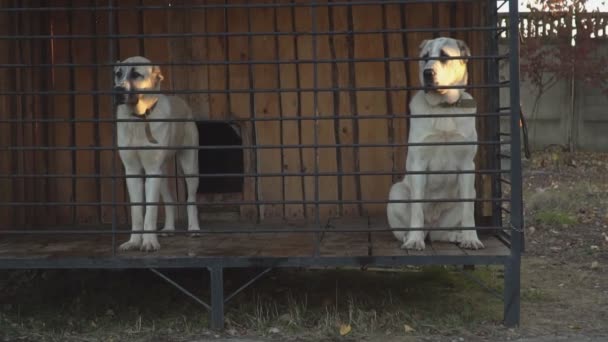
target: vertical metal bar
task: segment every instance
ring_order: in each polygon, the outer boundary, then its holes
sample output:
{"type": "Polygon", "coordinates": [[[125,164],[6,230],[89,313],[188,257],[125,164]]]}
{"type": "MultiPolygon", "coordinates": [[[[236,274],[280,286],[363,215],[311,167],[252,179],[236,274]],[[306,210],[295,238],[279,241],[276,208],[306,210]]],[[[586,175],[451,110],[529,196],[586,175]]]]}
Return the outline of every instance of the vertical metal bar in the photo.
{"type": "MultiPolygon", "coordinates": [[[[342,174],[343,170],[342,149],[339,145],[341,144],[340,110],[340,90],[333,90],[333,114],[337,117],[333,120],[334,130],[334,141],[337,146],[336,149],[336,166],[338,174],[337,179],[337,200],[342,203],[344,190],[343,183],[343,178],[342,174]]],[[[340,81],[338,65],[335,61],[331,63],[332,69],[332,87],[338,88],[340,85],[340,81]]],[[[337,58],[335,39],[333,35],[328,36],[329,44],[330,56],[333,61],[337,58]]],[[[328,21],[329,31],[335,31],[334,20],[334,15],[333,10],[334,6],[328,6],[328,21]]],[[[337,212],[339,217],[344,214],[344,204],[339,202],[337,212]]]]}
{"type": "Polygon", "coordinates": [[[518,325],[520,318],[520,270],[523,220],[522,195],[521,155],[520,146],[519,114],[518,110],[520,98],[519,93],[519,45],[518,24],[519,20],[518,9],[518,4],[517,0],[510,0],[509,5],[509,14],[510,82],[511,130],[512,137],[511,142],[511,245],[511,255],[505,264],[504,309],[504,317],[505,325],[510,326],[518,325]]]}
{"type": "MultiPolygon", "coordinates": [[[[315,209],[315,226],[320,227],[320,199],[319,164],[319,142],[318,97],[318,74],[317,51],[317,15],[316,4],[312,3],[311,8],[312,53],[313,69],[313,105],[314,127],[314,187],[315,209]]],[[[319,256],[320,244],[320,235],[317,231],[315,234],[315,244],[314,255],[315,257],[319,256]]]]}
{"type": "MultiPolygon", "coordinates": [[[[300,64],[295,64],[295,71],[296,75],[297,103],[296,115],[299,119],[302,115],[302,98],[301,91],[300,64]]],[[[291,24],[292,32],[297,32],[296,19],[296,7],[291,5],[291,24]]],[[[300,164],[299,172],[303,174],[305,170],[303,151],[302,147],[298,147],[299,159],[299,166],[300,164]]],[[[299,56],[298,39],[298,35],[293,35],[294,52],[294,60],[298,60],[299,56]]],[[[302,124],[302,120],[297,120],[298,136],[298,144],[303,145],[302,133],[303,135],[302,124]]],[[[302,202],[306,200],[306,191],[305,176],[300,176],[302,198],[302,202]]],[[[304,219],[308,218],[308,207],[306,203],[303,203],[302,207],[304,219]]],[[[295,0],[293,0],[289,3],[295,4],[295,0]]]]}
{"type": "MultiPolygon", "coordinates": [[[[76,122],[70,122],[70,146],[75,147],[71,152],[71,169],[72,173],[71,182],[71,200],[78,203],[77,180],[76,178],[78,161],[77,155],[76,130],[76,122]]],[[[73,39],[68,39],[68,64],[70,64],[69,70],[69,89],[72,91],[76,90],[76,84],[74,67],[70,65],[74,63],[73,39]]],[[[71,120],[76,119],[76,95],[69,95],[69,116],[71,120]]],[[[74,34],[74,11],[68,11],[68,36],[74,34]]],[[[78,214],[77,206],[72,205],[72,224],[77,224],[77,212],[78,214]]],[[[70,0],[68,4],[73,8],[74,1],[70,0]]]]}
{"type": "MultiPolygon", "coordinates": [[[[494,59],[485,61],[486,67],[486,79],[489,84],[497,84],[499,81],[498,60],[494,59]]],[[[500,141],[500,117],[487,117],[488,136],[491,141],[500,141]]],[[[501,160],[499,156],[501,145],[492,145],[485,148],[490,148],[488,168],[493,170],[501,168],[501,160]]],[[[497,112],[500,105],[500,91],[497,87],[488,89],[488,102],[490,112],[497,112]]],[[[486,38],[488,42],[486,50],[486,55],[498,55],[498,41],[499,37],[493,31],[489,31],[486,38]]],[[[489,1],[487,10],[488,26],[494,27],[498,27],[497,1],[489,1]]],[[[498,198],[502,197],[502,188],[500,180],[500,174],[490,174],[492,185],[492,198],[498,198]]],[[[492,202],[492,225],[497,227],[502,226],[502,213],[500,208],[501,202],[492,202]]]]}
{"type": "MultiPolygon", "coordinates": [[[[100,109],[99,94],[95,94],[93,97],[93,113],[95,121],[93,125],[94,146],[101,146],[100,127],[99,123],[100,113],[100,109]]],[[[101,203],[101,195],[102,191],[101,174],[101,151],[94,151],[94,169],[96,174],[98,175],[95,179],[95,186],[97,193],[97,197],[101,203]]],[[[96,35],[99,33],[97,27],[98,27],[97,22],[99,13],[97,9],[99,6],[99,0],[95,0],[91,2],[94,7],[92,13],[90,27],[92,33],[96,35]]],[[[93,63],[99,64],[98,51],[98,40],[91,40],[93,59],[93,63]]],[[[95,67],[93,70],[93,89],[99,92],[99,67],[95,67]]],[[[103,213],[101,205],[97,205],[97,214],[99,223],[102,223],[102,217],[103,213]]]]}
{"type": "MultiPolygon", "coordinates": [[[[278,98],[279,116],[279,128],[280,150],[280,165],[281,173],[285,172],[285,159],[284,136],[283,104],[282,97],[282,93],[278,90],[282,88],[281,83],[281,63],[276,63],[277,79],[276,77],[277,90],[276,94],[278,98]]],[[[280,60],[280,48],[278,32],[279,31],[278,22],[278,17],[277,8],[273,6],[273,29],[275,33],[274,42],[274,52],[276,62],[280,60]]],[[[283,174],[281,177],[281,197],[283,201],[286,201],[286,178],[283,174]]],[[[282,213],[283,217],[286,217],[286,206],[283,202],[282,207],[282,213]]],[[[277,0],[273,0],[273,4],[278,4],[277,0]]]]}
{"type": "Polygon", "coordinates": [[[211,328],[216,330],[220,330],[224,328],[224,300],[223,277],[223,268],[220,266],[214,266],[209,268],[211,285],[210,283],[211,291],[211,328]]]}
{"type": "MultiPolygon", "coordinates": [[[[117,210],[116,206],[117,198],[117,181],[116,177],[117,173],[116,167],[117,141],[117,122],[112,123],[112,160],[111,164],[112,170],[111,186],[112,206],[112,256],[116,256],[116,241],[117,219],[117,210]]],[[[113,0],[108,0],[108,5],[109,9],[108,14],[108,29],[110,35],[114,34],[114,21],[113,0]]],[[[108,49],[109,63],[115,63],[114,54],[114,38],[109,39],[108,49]]],[[[112,111],[114,111],[115,105],[114,100],[114,96],[110,96],[111,105],[112,111]]]]}
{"type": "MultiPolygon", "coordinates": [[[[258,158],[257,135],[256,115],[255,104],[254,75],[252,62],[253,48],[252,35],[248,35],[247,39],[248,51],[248,57],[249,61],[248,65],[249,87],[252,91],[250,93],[249,99],[251,118],[255,120],[251,120],[252,128],[252,144],[256,147],[251,151],[253,158],[253,164],[255,168],[254,186],[256,213],[256,219],[258,223],[262,220],[262,211],[258,202],[260,201],[260,186],[258,158]]],[[[252,26],[251,7],[247,6],[247,26],[248,32],[252,32],[252,26]]],[[[250,4],[249,0],[246,4],[250,4]]]]}
{"type": "Polygon", "coordinates": [[[347,5],[347,19],[348,41],[349,77],[348,86],[352,88],[349,93],[349,98],[352,117],[352,131],[353,139],[354,169],[356,173],[355,177],[355,187],[358,215],[363,215],[363,208],[361,182],[361,177],[359,173],[360,169],[360,157],[359,152],[360,150],[358,146],[359,142],[359,131],[358,108],[356,80],[355,43],[353,8],[352,2],[347,5]]]}

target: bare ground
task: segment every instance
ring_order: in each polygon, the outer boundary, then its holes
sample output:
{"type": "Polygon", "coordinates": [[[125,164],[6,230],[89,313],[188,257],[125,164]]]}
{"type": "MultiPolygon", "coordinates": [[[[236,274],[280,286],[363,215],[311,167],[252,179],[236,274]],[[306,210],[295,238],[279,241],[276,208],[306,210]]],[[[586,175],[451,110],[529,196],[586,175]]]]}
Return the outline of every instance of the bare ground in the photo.
{"type": "MultiPolygon", "coordinates": [[[[207,329],[207,315],[202,308],[147,271],[38,271],[0,272],[0,340],[13,341],[198,341],[229,339],[233,341],[273,340],[284,341],[507,341],[598,341],[608,337],[608,154],[566,154],[556,150],[536,154],[526,165],[524,175],[527,235],[522,270],[522,322],[518,329],[508,329],[502,326],[502,302],[462,275],[459,269],[447,267],[405,268],[389,272],[384,270],[275,270],[253,286],[234,298],[227,307],[227,329],[220,334],[207,329]]],[[[206,274],[196,271],[170,272],[173,278],[202,297],[208,296],[206,274]]],[[[477,267],[474,274],[497,291],[502,291],[502,271],[500,267],[477,267]]],[[[239,270],[226,273],[226,286],[233,290],[254,275],[256,270],[239,270]]]]}

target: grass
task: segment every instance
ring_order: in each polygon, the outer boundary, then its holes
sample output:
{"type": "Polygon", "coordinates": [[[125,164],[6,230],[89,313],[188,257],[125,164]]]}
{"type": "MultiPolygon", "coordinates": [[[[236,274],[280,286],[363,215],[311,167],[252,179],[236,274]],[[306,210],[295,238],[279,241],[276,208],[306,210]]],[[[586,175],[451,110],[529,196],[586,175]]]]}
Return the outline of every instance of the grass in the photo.
{"type": "Polygon", "coordinates": [[[550,225],[555,225],[559,226],[566,225],[572,225],[577,223],[577,219],[568,213],[556,210],[543,210],[538,212],[534,216],[535,220],[543,224],[550,225]]]}
{"type": "MultiPolygon", "coordinates": [[[[405,335],[404,323],[414,328],[414,334],[439,334],[462,333],[476,328],[483,322],[497,323],[502,319],[502,303],[457,272],[445,267],[428,267],[420,269],[409,268],[395,272],[383,272],[351,270],[275,270],[249,289],[235,297],[226,307],[227,332],[236,335],[269,335],[272,327],[281,334],[298,335],[311,340],[338,337],[340,324],[350,324],[352,329],[348,336],[353,338],[376,334],[405,335]]],[[[26,283],[15,283],[15,279],[1,285],[3,306],[0,316],[0,338],[13,339],[24,336],[37,341],[48,341],[78,339],[129,341],[152,339],[170,340],[170,336],[190,337],[213,334],[208,329],[207,313],[202,308],[150,273],[143,271],[114,272],[108,271],[45,271],[27,279],[26,283]]],[[[178,282],[204,299],[209,295],[201,285],[207,281],[202,271],[184,271],[171,274],[178,282]]],[[[473,273],[486,283],[500,291],[502,284],[498,268],[480,266],[473,273]]],[[[226,273],[226,285],[228,289],[235,289],[251,276],[250,270],[226,273]]]]}

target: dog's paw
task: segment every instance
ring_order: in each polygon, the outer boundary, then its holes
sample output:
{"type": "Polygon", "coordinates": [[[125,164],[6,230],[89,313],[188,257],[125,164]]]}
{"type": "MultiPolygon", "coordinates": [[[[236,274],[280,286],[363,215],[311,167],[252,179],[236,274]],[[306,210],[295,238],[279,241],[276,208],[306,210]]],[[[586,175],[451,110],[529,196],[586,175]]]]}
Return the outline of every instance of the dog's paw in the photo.
{"type": "Polygon", "coordinates": [[[141,246],[140,250],[146,252],[152,252],[157,251],[160,249],[160,245],[157,239],[155,238],[152,238],[148,239],[144,239],[144,240],[141,246]]]}
{"type": "Polygon", "coordinates": [[[166,237],[174,235],[175,229],[174,227],[163,227],[165,228],[161,229],[160,236],[166,237]]]}
{"type": "Polygon", "coordinates": [[[119,246],[119,250],[124,251],[136,250],[140,249],[141,245],[141,240],[130,240],[124,243],[119,246]]]}
{"type": "Polygon", "coordinates": [[[425,248],[425,244],[424,240],[412,239],[407,239],[409,240],[405,241],[401,247],[402,249],[415,250],[424,250],[425,248]]]}
{"type": "Polygon", "coordinates": [[[450,233],[449,231],[447,238],[448,242],[453,243],[461,243],[463,239],[462,232],[452,231],[450,233]]]}
{"type": "Polygon", "coordinates": [[[462,248],[467,249],[472,249],[476,250],[485,248],[485,247],[482,242],[478,239],[472,239],[468,240],[465,240],[461,241],[459,246],[462,248]]]}
{"type": "Polygon", "coordinates": [[[200,233],[200,228],[198,227],[189,227],[188,230],[189,234],[187,234],[191,237],[199,237],[203,234],[200,233]]]}

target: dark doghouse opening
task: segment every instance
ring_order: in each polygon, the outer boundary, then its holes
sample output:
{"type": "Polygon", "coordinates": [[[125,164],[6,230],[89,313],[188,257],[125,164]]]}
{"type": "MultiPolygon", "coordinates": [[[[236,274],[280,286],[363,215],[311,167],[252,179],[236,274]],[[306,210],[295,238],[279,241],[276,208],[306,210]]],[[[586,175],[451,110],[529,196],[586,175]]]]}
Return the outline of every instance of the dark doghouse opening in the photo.
{"type": "Polygon", "coordinates": [[[199,146],[235,146],[235,148],[223,149],[199,149],[199,171],[201,175],[198,189],[198,193],[203,194],[226,193],[239,193],[243,191],[243,178],[244,166],[242,144],[242,140],[238,127],[225,123],[215,123],[208,122],[204,123],[197,123],[199,135],[199,146]],[[238,174],[235,176],[220,176],[204,177],[210,174],[238,174]]]}

